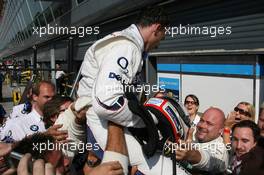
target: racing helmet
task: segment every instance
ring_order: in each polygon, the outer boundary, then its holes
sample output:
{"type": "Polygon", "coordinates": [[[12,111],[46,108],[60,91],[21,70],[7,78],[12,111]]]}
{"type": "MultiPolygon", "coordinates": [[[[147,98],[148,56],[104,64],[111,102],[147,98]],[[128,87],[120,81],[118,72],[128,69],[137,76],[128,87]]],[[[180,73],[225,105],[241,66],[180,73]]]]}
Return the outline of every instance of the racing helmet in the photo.
{"type": "Polygon", "coordinates": [[[180,139],[184,140],[187,136],[188,129],[190,126],[190,121],[188,116],[184,110],[184,109],[185,108],[173,99],[165,96],[163,97],[155,98],[151,98],[147,101],[144,104],[145,109],[155,118],[159,121],[156,125],[159,135],[161,143],[161,144],[165,144],[166,140],[170,140],[172,142],[177,143],[180,139]]]}
{"type": "Polygon", "coordinates": [[[125,95],[128,100],[128,105],[130,110],[136,115],[140,117],[143,121],[146,127],[142,128],[129,127],[128,129],[137,140],[141,144],[143,151],[147,157],[152,157],[157,150],[163,150],[164,145],[167,140],[176,143],[181,139],[186,139],[187,135],[188,128],[190,127],[190,123],[188,115],[184,112],[184,108],[175,100],[168,97],[164,96],[157,98],[151,98],[143,104],[139,103],[139,102],[133,93],[126,92],[125,95]]]}

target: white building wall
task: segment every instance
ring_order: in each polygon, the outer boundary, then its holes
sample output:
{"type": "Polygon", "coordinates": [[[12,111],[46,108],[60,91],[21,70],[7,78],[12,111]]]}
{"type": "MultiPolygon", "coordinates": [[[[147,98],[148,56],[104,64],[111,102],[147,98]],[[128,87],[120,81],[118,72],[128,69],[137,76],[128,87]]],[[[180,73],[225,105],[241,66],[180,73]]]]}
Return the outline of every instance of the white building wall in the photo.
{"type": "MultiPolygon", "coordinates": [[[[195,94],[199,99],[200,103],[199,112],[204,112],[208,108],[212,106],[217,107],[223,110],[226,115],[233,110],[233,109],[239,102],[244,101],[248,102],[253,104],[254,96],[254,80],[246,78],[222,77],[212,76],[190,75],[184,75],[169,73],[158,73],[158,80],[160,77],[175,78],[180,80],[179,86],[180,96],[180,101],[184,102],[185,96],[189,94],[195,94]]],[[[258,101],[259,95],[256,96],[256,102],[258,101]]],[[[259,87],[258,83],[255,84],[259,87]]],[[[258,89],[255,90],[259,91],[258,89]]]]}
{"type": "Polygon", "coordinates": [[[191,93],[197,95],[200,101],[200,106],[199,111],[202,112],[211,106],[219,107],[224,111],[226,115],[233,110],[234,107],[241,101],[245,101],[249,102],[253,105],[253,79],[237,78],[221,77],[209,76],[187,75],[182,75],[182,91],[183,101],[185,96],[191,93]]]}

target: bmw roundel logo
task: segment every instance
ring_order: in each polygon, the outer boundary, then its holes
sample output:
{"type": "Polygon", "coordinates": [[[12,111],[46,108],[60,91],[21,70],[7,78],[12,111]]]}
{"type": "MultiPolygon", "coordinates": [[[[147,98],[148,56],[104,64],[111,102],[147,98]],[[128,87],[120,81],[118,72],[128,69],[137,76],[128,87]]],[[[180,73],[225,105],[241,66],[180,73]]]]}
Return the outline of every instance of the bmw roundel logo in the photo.
{"type": "Polygon", "coordinates": [[[128,65],[128,61],[125,57],[121,57],[119,58],[118,58],[117,62],[119,66],[123,69],[126,69],[128,65]]]}
{"type": "Polygon", "coordinates": [[[36,131],[38,131],[39,127],[36,125],[32,125],[30,126],[30,130],[31,130],[35,132],[36,131]]]}

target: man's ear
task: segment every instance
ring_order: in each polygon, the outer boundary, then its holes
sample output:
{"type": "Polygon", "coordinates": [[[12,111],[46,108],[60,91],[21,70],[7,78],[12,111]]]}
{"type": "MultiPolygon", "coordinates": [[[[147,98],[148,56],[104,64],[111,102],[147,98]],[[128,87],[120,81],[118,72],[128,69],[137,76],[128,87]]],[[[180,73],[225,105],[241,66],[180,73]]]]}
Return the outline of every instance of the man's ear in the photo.
{"type": "Polygon", "coordinates": [[[157,25],[157,30],[160,31],[163,29],[161,24],[157,23],[159,24],[155,24],[157,25]]]}
{"type": "Polygon", "coordinates": [[[152,32],[156,32],[154,33],[158,32],[161,28],[161,25],[157,23],[153,24],[152,23],[151,28],[152,32]]]}

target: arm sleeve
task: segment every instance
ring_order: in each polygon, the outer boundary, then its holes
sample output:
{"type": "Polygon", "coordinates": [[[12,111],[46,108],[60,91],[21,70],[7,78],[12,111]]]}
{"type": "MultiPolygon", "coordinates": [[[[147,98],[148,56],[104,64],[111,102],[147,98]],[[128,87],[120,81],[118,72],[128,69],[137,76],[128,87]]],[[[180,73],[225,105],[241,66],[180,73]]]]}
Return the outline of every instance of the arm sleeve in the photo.
{"type": "MultiPolygon", "coordinates": [[[[79,125],[75,123],[75,116],[70,107],[64,112],[65,113],[60,114],[58,118],[55,123],[56,124],[61,124],[64,126],[59,130],[67,130],[68,132],[68,136],[67,140],[70,142],[68,142],[68,146],[63,148],[63,150],[62,150],[64,154],[68,155],[68,157],[72,159],[77,153],[78,153],[78,149],[75,148],[84,145],[85,142],[86,144],[86,128],[83,126],[79,125]]],[[[79,151],[82,151],[81,148],[79,151]]]]}
{"type": "Polygon", "coordinates": [[[211,172],[223,172],[227,169],[228,163],[228,153],[226,149],[225,150],[225,145],[221,143],[217,144],[212,147],[204,148],[199,150],[199,151],[201,155],[201,159],[199,163],[195,164],[193,164],[193,167],[204,171],[211,172]]]}
{"type": "Polygon", "coordinates": [[[81,142],[85,142],[85,138],[86,130],[82,125],[79,125],[75,123],[75,116],[70,107],[64,112],[65,113],[60,114],[58,118],[55,123],[56,124],[61,124],[64,126],[59,130],[67,130],[69,135],[69,138],[67,139],[73,140],[77,143],[81,142]]]}
{"type": "Polygon", "coordinates": [[[134,77],[139,69],[141,69],[141,61],[142,63],[141,55],[136,47],[132,44],[127,41],[122,44],[118,44],[113,46],[110,53],[105,54],[100,66],[97,78],[95,83],[93,101],[93,105],[95,112],[98,116],[111,121],[117,124],[128,127],[130,126],[139,127],[143,127],[144,125],[142,120],[131,112],[128,107],[128,103],[127,99],[123,97],[124,92],[122,83],[128,84],[132,83],[134,77]]]}

